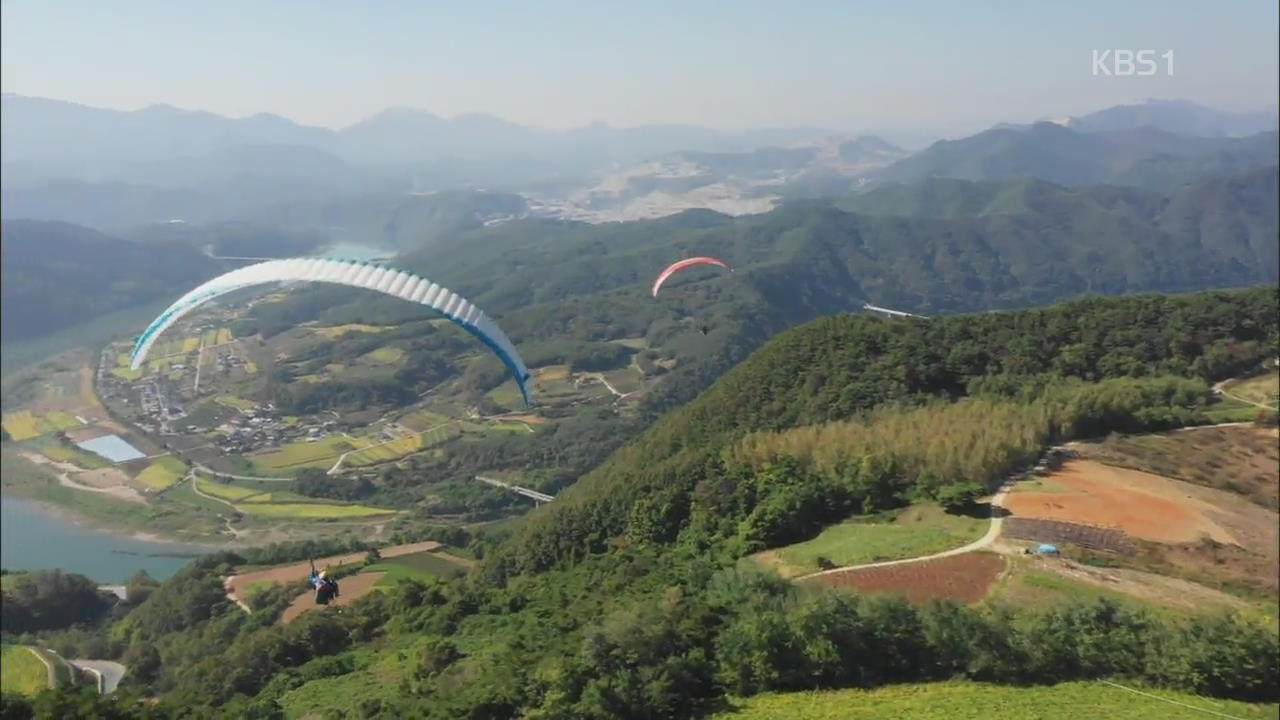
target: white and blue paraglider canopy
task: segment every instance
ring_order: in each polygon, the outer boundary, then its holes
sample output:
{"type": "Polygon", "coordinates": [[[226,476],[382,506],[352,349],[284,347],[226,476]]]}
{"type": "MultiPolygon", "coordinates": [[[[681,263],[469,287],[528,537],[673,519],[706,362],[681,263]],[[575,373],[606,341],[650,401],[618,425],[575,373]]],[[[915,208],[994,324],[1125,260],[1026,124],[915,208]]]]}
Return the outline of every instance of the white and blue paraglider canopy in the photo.
{"type": "Polygon", "coordinates": [[[381,265],[343,260],[320,258],[294,258],[267,261],[240,268],[209,280],[182,296],[158,316],[136,340],[131,359],[131,367],[135,369],[142,364],[158,336],[189,312],[222,295],[251,286],[280,282],[324,282],[368,289],[427,306],[464,329],[487,345],[512,373],[526,403],[530,403],[529,372],[512,343],[501,329],[481,310],[464,298],[446,288],[410,273],[381,265]]]}

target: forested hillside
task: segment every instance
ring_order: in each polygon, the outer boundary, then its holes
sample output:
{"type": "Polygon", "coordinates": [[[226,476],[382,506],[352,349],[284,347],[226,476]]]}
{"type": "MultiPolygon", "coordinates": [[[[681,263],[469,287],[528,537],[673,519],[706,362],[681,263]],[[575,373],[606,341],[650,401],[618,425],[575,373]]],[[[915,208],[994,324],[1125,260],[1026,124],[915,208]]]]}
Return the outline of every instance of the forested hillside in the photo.
{"type": "MultiPolygon", "coordinates": [[[[756,218],[731,218],[707,211],[692,211],[661,220],[596,226],[544,220],[524,220],[465,233],[398,258],[396,263],[462,293],[495,316],[522,351],[537,356],[545,343],[575,349],[564,361],[602,349],[602,342],[643,336],[651,356],[676,360],[676,367],[649,396],[650,405],[659,410],[684,402],[775,332],[824,314],[857,310],[864,302],[926,314],[1023,307],[1090,293],[1116,294],[1245,285],[1276,280],[1274,204],[1264,199],[1276,183],[1273,169],[1195,185],[1170,199],[1140,190],[1108,187],[1069,189],[1035,180],[1001,184],[938,180],[907,188],[889,188],[847,201],[793,203],[756,218]],[[657,302],[647,296],[647,287],[658,268],[692,253],[710,253],[729,261],[738,271],[730,276],[695,272],[675,279],[657,302]],[[705,339],[691,332],[696,324],[709,327],[705,339]]],[[[403,323],[416,317],[416,310],[396,301],[338,289],[312,287],[282,302],[259,305],[241,331],[278,333],[305,321],[403,323]]],[[[473,377],[501,381],[496,366],[473,377]]]]}
{"type": "Polygon", "coordinates": [[[84,323],[102,314],[180,293],[215,274],[219,265],[192,246],[164,243],[134,243],[66,223],[17,220],[3,221],[3,298],[0,303],[5,341],[41,336],[73,324],[84,323]]]}
{"type": "MultiPolygon", "coordinates": [[[[889,402],[919,403],[931,398],[956,399],[978,391],[1010,393],[1051,382],[1043,377],[1091,381],[1171,375],[1214,381],[1276,354],[1277,291],[1273,288],[1230,293],[1207,293],[1182,297],[1148,296],[1082,300],[1046,309],[887,323],[865,316],[831,316],[784,333],[729,372],[697,400],[662,418],[643,436],[622,449],[560,497],[555,505],[538,510],[491,568],[498,573],[548,568],[606,548],[611,538],[638,532],[643,538],[672,541],[690,518],[701,512],[719,516],[722,523],[749,515],[752,507],[739,507],[727,518],[722,496],[734,494],[732,483],[725,488],[720,450],[747,432],[787,428],[848,418],[889,402]]],[[[1069,436],[1072,422],[1045,436],[1069,436]]],[[[1164,404],[1173,396],[1161,390],[1164,404]]]]}
{"type": "MultiPolygon", "coordinates": [[[[118,619],[94,628],[45,633],[42,638],[62,653],[93,647],[130,665],[125,688],[97,711],[132,718],[138,693],[162,693],[147,717],[176,717],[197,707],[207,717],[275,717],[327,712],[347,716],[614,718],[700,717],[720,707],[726,695],[965,677],[1007,685],[1114,677],[1196,693],[1254,701],[1276,701],[1277,639],[1274,628],[1242,616],[1211,615],[1179,619],[1098,600],[1046,609],[907,604],[900,600],[806,590],[734,563],[745,553],[810,536],[828,522],[930,496],[965,483],[989,482],[1034,458],[1047,443],[1121,430],[1167,428],[1200,421],[1209,381],[1276,353],[1278,289],[1246,291],[1084,300],[1039,310],[892,323],[854,315],[825,318],[779,335],[689,405],[671,413],[494,548],[491,534],[471,542],[485,563],[465,579],[401,583],[338,611],[314,611],[285,626],[274,623],[290,597],[289,590],[263,592],[248,615],[227,600],[220,579],[233,565],[265,559],[224,554],[199,559],[118,619]]],[[[36,698],[34,706],[48,708],[95,702],[63,691],[36,698]]],[[[277,547],[273,559],[316,552],[313,547],[277,547]]]]}

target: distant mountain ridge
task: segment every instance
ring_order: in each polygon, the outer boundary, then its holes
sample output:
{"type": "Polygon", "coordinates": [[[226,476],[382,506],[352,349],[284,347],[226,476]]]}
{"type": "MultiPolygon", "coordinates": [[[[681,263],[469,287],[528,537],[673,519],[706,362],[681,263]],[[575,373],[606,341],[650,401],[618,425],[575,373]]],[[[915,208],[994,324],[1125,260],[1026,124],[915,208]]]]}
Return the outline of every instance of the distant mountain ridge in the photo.
{"type": "MultiPolygon", "coordinates": [[[[1279,125],[1276,107],[1254,112],[1231,112],[1208,107],[1186,100],[1149,99],[1143,103],[1115,106],[1077,117],[1073,116],[1056,120],[1044,119],[1037,122],[1051,122],[1081,132],[1114,132],[1153,128],[1174,134],[1207,137],[1242,137],[1275,130],[1279,125]]],[[[1035,123],[998,123],[991,129],[1029,130],[1035,123]]]]}
{"type": "Polygon", "coordinates": [[[394,107],[340,130],[308,126],[266,113],[235,119],[158,104],[132,112],[89,107],[69,102],[16,95],[3,96],[4,183],[9,186],[38,184],[47,180],[120,181],[120,173],[136,165],[178,158],[216,155],[237,146],[304,146],[355,165],[402,165],[446,159],[531,161],[555,156],[566,169],[591,170],[617,162],[635,162],[661,153],[681,150],[746,151],[762,145],[813,137],[817,130],[780,128],[735,132],[680,125],[660,125],[614,128],[600,123],[563,132],[526,127],[485,114],[471,113],[447,119],[424,110],[394,107]]]}
{"type": "Polygon", "coordinates": [[[1040,122],[1026,130],[992,129],[955,141],[941,141],[872,175],[876,183],[908,183],[938,177],[972,180],[1005,180],[1030,177],[1070,186],[1106,183],[1136,186],[1168,191],[1205,177],[1230,175],[1276,164],[1277,132],[1271,131],[1240,138],[1184,136],[1149,127],[1111,132],[1085,133],[1054,123],[1040,122]]]}

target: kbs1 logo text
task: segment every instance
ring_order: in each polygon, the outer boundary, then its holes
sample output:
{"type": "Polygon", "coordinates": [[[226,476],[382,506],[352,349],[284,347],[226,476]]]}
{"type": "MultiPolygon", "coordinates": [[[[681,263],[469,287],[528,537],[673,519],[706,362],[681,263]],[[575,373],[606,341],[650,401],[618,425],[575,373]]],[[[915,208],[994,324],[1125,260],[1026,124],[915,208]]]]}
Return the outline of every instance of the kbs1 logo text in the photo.
{"type": "Polygon", "coordinates": [[[1097,76],[1151,76],[1159,74],[1174,76],[1174,51],[1170,49],[1162,53],[1152,49],[1135,50],[1123,49],[1110,49],[1100,50],[1094,49],[1092,53],[1092,75],[1097,76]]]}

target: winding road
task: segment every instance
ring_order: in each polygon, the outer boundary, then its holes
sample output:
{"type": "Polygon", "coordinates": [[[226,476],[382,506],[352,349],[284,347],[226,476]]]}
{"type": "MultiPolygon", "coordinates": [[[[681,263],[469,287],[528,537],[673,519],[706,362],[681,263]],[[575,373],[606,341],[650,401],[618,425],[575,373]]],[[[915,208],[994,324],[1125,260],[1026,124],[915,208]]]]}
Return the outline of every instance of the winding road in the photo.
{"type": "Polygon", "coordinates": [[[1266,404],[1254,401],[1235,395],[1228,393],[1225,389],[1227,384],[1237,380],[1233,378],[1219,382],[1213,385],[1213,390],[1224,397],[1263,409],[1276,411],[1277,408],[1266,404]]]}
{"type": "Polygon", "coordinates": [[[1015,482],[1009,479],[1000,487],[990,501],[991,513],[990,525],[985,535],[975,541],[963,546],[927,555],[895,560],[874,562],[856,565],[844,566],[816,572],[800,576],[794,579],[800,580],[854,570],[919,562],[964,554],[986,548],[992,545],[1001,533],[1004,515],[1000,511],[1003,507],[1003,502],[1015,482]]]}
{"type": "Polygon", "coordinates": [[[115,691],[128,668],[120,663],[104,660],[78,659],[70,659],[69,662],[76,667],[97,677],[99,692],[104,695],[115,691]]]}

